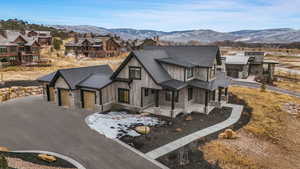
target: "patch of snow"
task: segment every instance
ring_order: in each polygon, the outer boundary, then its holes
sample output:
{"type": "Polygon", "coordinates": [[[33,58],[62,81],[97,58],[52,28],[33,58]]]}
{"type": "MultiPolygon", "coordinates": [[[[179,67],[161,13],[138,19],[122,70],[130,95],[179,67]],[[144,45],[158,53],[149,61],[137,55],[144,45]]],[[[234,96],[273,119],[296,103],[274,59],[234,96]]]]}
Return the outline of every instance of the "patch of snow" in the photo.
{"type": "Polygon", "coordinates": [[[148,117],[140,115],[136,115],[128,114],[127,113],[123,111],[124,112],[110,112],[107,114],[94,113],[86,118],[86,121],[88,125],[91,129],[95,130],[101,134],[102,134],[111,139],[120,138],[126,135],[134,137],[139,136],[141,135],[134,130],[129,127],[136,125],[150,126],[154,126],[159,125],[164,123],[165,122],[161,121],[154,117],[148,117]]]}

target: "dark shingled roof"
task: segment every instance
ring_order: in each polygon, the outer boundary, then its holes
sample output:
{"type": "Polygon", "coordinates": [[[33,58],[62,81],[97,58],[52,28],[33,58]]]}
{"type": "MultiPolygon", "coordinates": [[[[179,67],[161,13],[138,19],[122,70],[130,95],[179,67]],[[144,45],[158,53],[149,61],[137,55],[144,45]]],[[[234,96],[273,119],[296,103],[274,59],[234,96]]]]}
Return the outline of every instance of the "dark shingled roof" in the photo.
{"type": "Polygon", "coordinates": [[[178,90],[183,88],[187,86],[187,83],[185,82],[173,79],[171,80],[169,80],[159,84],[161,85],[161,86],[167,89],[169,89],[178,90]]]}
{"type": "Polygon", "coordinates": [[[194,66],[207,67],[212,67],[214,63],[214,59],[215,61],[216,57],[219,62],[220,60],[220,51],[218,46],[153,46],[149,47],[145,47],[145,50],[149,50],[149,49],[153,50],[158,49],[163,50],[167,53],[167,57],[163,59],[158,59],[158,61],[165,62],[170,64],[174,64],[183,66],[188,67],[194,66]]]}
{"type": "Polygon", "coordinates": [[[66,69],[62,69],[43,77],[39,78],[38,81],[46,82],[50,82],[51,83],[60,75],[64,78],[70,87],[72,89],[76,89],[76,85],[82,82],[87,79],[94,74],[104,74],[108,76],[111,76],[113,72],[109,65],[101,65],[99,66],[82,67],[76,68],[66,69]]]}
{"type": "Polygon", "coordinates": [[[97,73],[98,74],[94,74],[88,77],[88,78],[77,85],[79,87],[83,87],[95,89],[101,89],[110,84],[113,81],[110,78],[111,74],[107,74],[97,73]]]}
{"type": "Polygon", "coordinates": [[[157,83],[161,83],[168,80],[171,80],[171,78],[167,71],[155,60],[157,59],[164,58],[168,56],[164,50],[138,50],[140,51],[135,51],[133,52],[136,57],[141,63],[145,68],[146,70],[154,80],[157,83]]]}
{"type": "Polygon", "coordinates": [[[216,77],[216,79],[206,82],[208,81],[206,81],[195,79],[192,80],[188,82],[189,86],[196,87],[213,91],[219,87],[228,87],[231,83],[231,79],[229,77],[228,78],[224,72],[219,72],[216,77]]]}

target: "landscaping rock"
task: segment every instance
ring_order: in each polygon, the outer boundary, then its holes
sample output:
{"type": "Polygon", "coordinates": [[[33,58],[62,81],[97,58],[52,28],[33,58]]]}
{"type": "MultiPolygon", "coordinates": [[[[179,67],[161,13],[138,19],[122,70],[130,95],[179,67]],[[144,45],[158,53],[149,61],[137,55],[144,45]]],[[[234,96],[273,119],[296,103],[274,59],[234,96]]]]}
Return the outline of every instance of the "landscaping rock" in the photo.
{"type": "Polygon", "coordinates": [[[0,147],[0,151],[5,152],[9,152],[9,149],[6,147],[0,147]]]}
{"type": "Polygon", "coordinates": [[[188,121],[192,121],[193,119],[191,115],[190,115],[188,116],[187,116],[185,120],[188,121]]]}
{"type": "Polygon", "coordinates": [[[184,130],[181,128],[176,128],[175,131],[178,132],[182,132],[184,130]]]}
{"type": "Polygon", "coordinates": [[[232,129],[226,129],[223,133],[219,134],[219,136],[218,137],[222,139],[236,139],[237,137],[236,131],[235,133],[232,129]]]}
{"type": "Polygon", "coordinates": [[[56,157],[50,155],[44,154],[39,154],[38,157],[38,159],[51,163],[56,161],[56,157]]]}
{"type": "Polygon", "coordinates": [[[141,134],[145,135],[150,133],[150,127],[146,126],[137,126],[139,127],[135,127],[135,131],[136,131],[141,134]]]}

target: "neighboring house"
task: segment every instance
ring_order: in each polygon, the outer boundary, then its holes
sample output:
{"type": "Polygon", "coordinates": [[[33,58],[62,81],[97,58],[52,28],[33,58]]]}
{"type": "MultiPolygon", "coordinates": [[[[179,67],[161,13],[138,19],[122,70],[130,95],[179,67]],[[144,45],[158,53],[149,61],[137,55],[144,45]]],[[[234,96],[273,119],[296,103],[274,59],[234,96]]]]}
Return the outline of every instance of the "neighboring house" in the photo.
{"type": "Polygon", "coordinates": [[[271,60],[266,60],[264,59],[265,53],[263,52],[245,52],[244,56],[249,57],[249,75],[254,75],[258,77],[262,78],[267,81],[265,82],[271,83],[274,79],[275,66],[279,63],[278,62],[271,60]]]}
{"type": "Polygon", "coordinates": [[[127,48],[130,50],[135,50],[142,49],[146,47],[157,46],[167,46],[165,45],[160,41],[159,36],[156,36],[152,38],[147,38],[143,40],[136,39],[132,41],[133,40],[128,40],[127,43],[127,48]]]}
{"type": "Polygon", "coordinates": [[[36,37],[29,37],[25,34],[21,32],[12,30],[0,30],[0,61],[3,62],[9,62],[10,65],[30,64],[33,63],[38,62],[40,57],[40,46],[36,37]]]}
{"type": "Polygon", "coordinates": [[[43,77],[37,80],[43,83],[45,90],[45,97],[50,101],[54,101],[59,105],[70,107],[79,107],[102,111],[109,111],[113,106],[167,116],[174,117],[180,113],[200,112],[204,113],[208,113],[216,107],[220,107],[223,103],[227,101],[227,89],[230,84],[230,79],[226,76],[225,72],[220,72],[225,66],[222,62],[219,48],[215,46],[178,46],[174,47],[151,47],[131,52],[128,56],[113,74],[111,70],[107,65],[91,67],[60,70],[49,75],[43,77]]]}
{"type": "Polygon", "coordinates": [[[121,52],[121,46],[113,37],[107,36],[103,36],[93,37],[87,36],[89,37],[79,38],[75,37],[75,41],[65,44],[65,55],[73,55],[76,57],[84,56],[85,57],[110,57],[119,55],[121,52]]]}
{"type": "Polygon", "coordinates": [[[49,31],[36,31],[32,30],[30,31],[26,31],[26,35],[29,37],[36,37],[38,39],[38,43],[42,46],[50,46],[52,43],[52,39],[51,32],[49,31]]]}
{"type": "Polygon", "coordinates": [[[249,57],[245,56],[235,55],[237,56],[225,56],[226,69],[227,75],[228,76],[235,78],[237,78],[244,79],[248,77],[249,73],[249,57]]]}

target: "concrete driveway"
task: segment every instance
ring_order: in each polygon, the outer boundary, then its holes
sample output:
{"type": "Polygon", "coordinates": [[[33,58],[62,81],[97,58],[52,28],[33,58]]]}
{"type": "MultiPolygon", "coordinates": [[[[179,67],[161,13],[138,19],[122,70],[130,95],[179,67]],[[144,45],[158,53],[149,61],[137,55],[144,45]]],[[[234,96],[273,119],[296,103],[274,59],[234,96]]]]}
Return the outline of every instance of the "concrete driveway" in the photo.
{"type": "Polygon", "coordinates": [[[85,124],[84,119],[89,113],[85,111],[65,109],[43,101],[41,96],[32,96],[9,101],[4,103],[0,103],[0,146],[5,146],[13,150],[42,150],[60,153],[76,160],[88,169],[158,169],[159,167],[124,147],[112,140],[108,139],[92,130],[85,124]]]}

